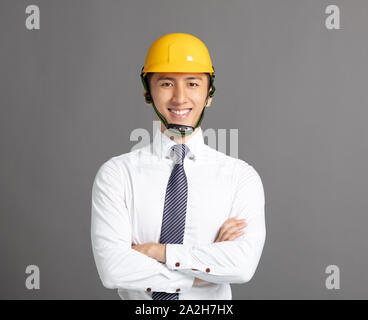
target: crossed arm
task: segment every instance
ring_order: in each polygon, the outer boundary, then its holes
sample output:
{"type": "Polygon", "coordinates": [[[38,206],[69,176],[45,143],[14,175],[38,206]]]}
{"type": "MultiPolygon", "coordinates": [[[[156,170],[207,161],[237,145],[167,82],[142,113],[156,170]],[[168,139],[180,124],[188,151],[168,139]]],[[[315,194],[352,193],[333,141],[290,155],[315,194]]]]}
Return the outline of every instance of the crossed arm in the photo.
{"type": "Polygon", "coordinates": [[[92,248],[98,272],[105,287],[110,288],[122,288],[136,290],[145,290],[150,288],[154,291],[175,292],[179,287],[183,293],[202,280],[214,283],[243,283],[249,281],[253,275],[258,264],[265,240],[264,205],[264,195],[261,180],[255,171],[251,172],[244,166],[246,174],[240,172],[230,214],[232,218],[221,227],[217,237],[215,243],[198,245],[146,243],[132,246],[132,239],[130,215],[125,204],[124,193],[126,189],[125,180],[118,168],[113,162],[109,161],[102,166],[95,177],[92,193],[92,208],[91,231],[92,248]],[[236,218],[244,218],[248,224],[244,234],[235,232],[241,227],[236,218]],[[180,267],[176,267],[176,261],[180,261],[180,267]]]}
{"type": "MultiPolygon", "coordinates": [[[[234,217],[227,219],[220,229],[217,236],[215,242],[231,241],[244,234],[243,228],[247,226],[245,219],[237,219],[237,217],[234,217]]],[[[152,242],[137,245],[132,243],[132,249],[136,250],[162,263],[166,264],[166,244],[152,242]]],[[[201,283],[209,282],[208,281],[195,277],[193,284],[194,285],[201,283]]]]}

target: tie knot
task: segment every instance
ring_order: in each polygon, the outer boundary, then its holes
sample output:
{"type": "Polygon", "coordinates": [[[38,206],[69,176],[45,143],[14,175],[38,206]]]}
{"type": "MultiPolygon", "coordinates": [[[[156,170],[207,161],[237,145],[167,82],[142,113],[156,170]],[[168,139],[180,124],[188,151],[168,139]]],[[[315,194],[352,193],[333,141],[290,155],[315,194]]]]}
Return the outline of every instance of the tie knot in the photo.
{"type": "Polygon", "coordinates": [[[181,163],[183,162],[185,157],[189,151],[189,147],[184,144],[175,144],[171,149],[174,153],[176,157],[177,161],[176,163],[181,163]]]}

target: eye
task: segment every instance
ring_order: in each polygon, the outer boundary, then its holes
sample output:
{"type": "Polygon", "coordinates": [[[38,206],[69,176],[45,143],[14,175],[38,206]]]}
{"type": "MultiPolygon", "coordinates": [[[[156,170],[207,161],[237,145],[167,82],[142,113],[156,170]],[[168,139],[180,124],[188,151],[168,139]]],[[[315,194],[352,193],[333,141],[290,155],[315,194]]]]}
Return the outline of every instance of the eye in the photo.
{"type": "Polygon", "coordinates": [[[165,82],[163,83],[159,86],[167,87],[171,85],[172,85],[172,84],[168,82],[165,82]]]}
{"type": "Polygon", "coordinates": [[[199,85],[199,84],[192,82],[188,84],[192,87],[198,87],[199,85]]]}

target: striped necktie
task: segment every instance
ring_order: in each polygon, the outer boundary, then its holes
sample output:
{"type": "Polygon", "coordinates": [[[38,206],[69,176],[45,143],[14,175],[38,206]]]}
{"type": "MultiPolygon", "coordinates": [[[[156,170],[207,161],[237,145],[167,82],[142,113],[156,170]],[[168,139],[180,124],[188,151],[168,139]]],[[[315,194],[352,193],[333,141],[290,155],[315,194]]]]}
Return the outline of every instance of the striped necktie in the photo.
{"type": "MultiPolygon", "coordinates": [[[[169,179],[166,191],[164,210],[161,228],[160,243],[183,244],[185,224],[187,203],[187,180],[183,164],[185,156],[189,152],[189,148],[184,144],[176,144],[171,148],[171,152],[174,152],[175,156],[175,164],[169,179]]],[[[152,300],[178,300],[180,293],[152,292],[152,300]]]]}

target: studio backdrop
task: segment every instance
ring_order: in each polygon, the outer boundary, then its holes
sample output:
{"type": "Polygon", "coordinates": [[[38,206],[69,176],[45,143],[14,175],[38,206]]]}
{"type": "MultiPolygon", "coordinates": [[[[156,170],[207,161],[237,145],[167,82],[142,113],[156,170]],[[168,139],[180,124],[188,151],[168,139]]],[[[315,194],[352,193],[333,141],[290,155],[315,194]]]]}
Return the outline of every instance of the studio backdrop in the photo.
{"type": "Polygon", "coordinates": [[[164,34],[177,32],[191,34],[202,40],[209,49],[216,72],[216,93],[201,125],[203,131],[213,130],[218,138],[214,146],[218,149],[220,138],[227,142],[221,151],[245,161],[256,169],[262,180],[265,192],[266,242],[256,273],[249,283],[231,285],[234,299],[367,299],[368,155],[368,101],[367,97],[368,51],[368,2],[364,0],[297,0],[261,0],[143,1],[1,0],[0,5],[0,127],[1,133],[0,200],[0,299],[119,299],[116,291],[104,288],[98,275],[92,252],[90,233],[92,184],[100,166],[111,157],[130,152],[139,141],[134,133],[138,129],[146,131],[152,140],[153,124],[157,119],[151,106],[145,104],[139,75],[148,49],[153,41],[164,34]]]}

